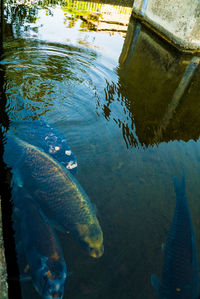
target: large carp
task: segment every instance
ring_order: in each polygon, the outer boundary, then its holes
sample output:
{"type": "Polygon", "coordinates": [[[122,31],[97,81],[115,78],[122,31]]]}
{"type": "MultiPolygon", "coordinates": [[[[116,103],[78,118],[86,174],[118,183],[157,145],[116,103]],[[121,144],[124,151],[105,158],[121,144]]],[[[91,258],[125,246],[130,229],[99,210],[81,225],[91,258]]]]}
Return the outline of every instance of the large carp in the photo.
{"type": "Polygon", "coordinates": [[[162,275],[162,282],[160,282],[156,275],[152,275],[151,278],[152,283],[157,295],[161,299],[199,299],[199,271],[197,250],[195,238],[192,221],[188,204],[187,202],[185,186],[185,174],[183,173],[182,181],[179,181],[175,176],[174,181],[174,186],[176,194],[176,205],[173,219],[170,230],[169,232],[164,254],[164,261],[162,275]]]}
{"type": "MultiPolygon", "coordinates": [[[[18,221],[15,220],[14,230],[17,228],[18,236],[23,246],[23,251],[25,255],[27,264],[23,271],[22,276],[28,271],[32,279],[34,287],[42,297],[44,299],[62,299],[64,294],[64,289],[67,277],[67,270],[61,247],[54,231],[49,222],[37,204],[27,192],[23,188],[15,187],[12,193],[12,197],[15,214],[17,214],[18,221]]],[[[18,250],[21,249],[21,246],[17,246],[18,250]]]]}
{"type": "Polygon", "coordinates": [[[59,163],[41,149],[30,144],[12,135],[7,134],[7,142],[5,145],[4,160],[9,167],[11,167],[13,175],[13,184],[26,189],[33,198],[40,206],[46,216],[59,228],[67,234],[71,233],[77,239],[86,247],[90,255],[95,258],[101,257],[104,251],[103,242],[103,234],[93,206],[85,192],[73,175],[59,163]],[[15,158],[15,163],[13,163],[13,155],[15,158]]]}

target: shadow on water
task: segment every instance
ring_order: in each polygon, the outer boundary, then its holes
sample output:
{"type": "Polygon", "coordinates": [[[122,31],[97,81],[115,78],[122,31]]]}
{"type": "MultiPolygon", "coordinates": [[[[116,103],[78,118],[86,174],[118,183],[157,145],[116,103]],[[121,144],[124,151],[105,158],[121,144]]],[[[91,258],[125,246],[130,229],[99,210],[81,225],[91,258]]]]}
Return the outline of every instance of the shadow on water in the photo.
{"type": "MultiPolygon", "coordinates": [[[[7,267],[8,293],[9,298],[21,298],[21,289],[19,281],[19,273],[16,256],[14,234],[12,219],[13,207],[10,200],[11,194],[11,190],[10,185],[11,175],[10,171],[6,165],[3,160],[5,137],[5,133],[9,128],[9,118],[6,112],[6,107],[7,99],[5,93],[5,75],[4,68],[1,68],[0,75],[0,97],[1,101],[0,114],[0,169],[1,173],[0,178],[0,193],[1,199],[3,235],[5,251],[5,255],[7,267]]],[[[5,30],[4,23],[3,14],[1,13],[1,17],[0,56],[1,61],[4,51],[4,46],[3,46],[5,30]]],[[[1,11],[3,13],[3,1],[1,1],[1,11]]]]}

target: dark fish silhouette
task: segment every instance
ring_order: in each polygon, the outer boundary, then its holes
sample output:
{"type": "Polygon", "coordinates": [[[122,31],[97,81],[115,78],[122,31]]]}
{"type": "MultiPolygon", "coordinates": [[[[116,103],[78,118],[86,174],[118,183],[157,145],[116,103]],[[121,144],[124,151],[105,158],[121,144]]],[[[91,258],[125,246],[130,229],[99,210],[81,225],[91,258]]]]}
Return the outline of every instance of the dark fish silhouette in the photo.
{"type": "Polygon", "coordinates": [[[176,177],[174,179],[174,186],[176,194],[176,205],[173,220],[168,237],[167,243],[165,248],[163,269],[162,276],[162,282],[161,285],[156,275],[152,275],[151,280],[157,294],[160,299],[195,299],[199,298],[199,279],[198,274],[199,270],[198,263],[198,259],[196,245],[192,222],[185,192],[185,174],[183,173],[182,181],[180,183],[176,177]]]}
{"type": "Polygon", "coordinates": [[[52,228],[46,217],[33,199],[23,188],[15,187],[12,193],[13,193],[12,200],[17,214],[18,223],[16,223],[16,215],[14,215],[15,219],[15,227],[18,226],[18,232],[23,248],[27,263],[28,263],[22,275],[28,271],[32,279],[34,286],[43,299],[62,299],[64,294],[64,288],[67,276],[67,270],[62,251],[58,240],[53,229],[52,228]]]}
{"type": "Polygon", "coordinates": [[[45,215],[59,228],[66,233],[70,233],[85,246],[91,256],[97,258],[102,256],[104,250],[103,243],[103,234],[94,210],[89,198],[73,175],[66,169],[50,156],[40,149],[16,137],[7,135],[7,144],[5,145],[4,160],[11,169],[12,167],[13,179],[14,184],[26,189],[40,206],[45,215]],[[17,162],[13,163],[13,154],[17,162]]]}
{"type": "Polygon", "coordinates": [[[43,149],[47,153],[54,157],[57,160],[73,174],[76,174],[77,170],[77,160],[71,149],[68,144],[66,138],[57,130],[44,121],[34,120],[36,121],[26,121],[20,122],[22,121],[11,123],[10,132],[17,134],[17,136],[27,142],[43,149]]]}

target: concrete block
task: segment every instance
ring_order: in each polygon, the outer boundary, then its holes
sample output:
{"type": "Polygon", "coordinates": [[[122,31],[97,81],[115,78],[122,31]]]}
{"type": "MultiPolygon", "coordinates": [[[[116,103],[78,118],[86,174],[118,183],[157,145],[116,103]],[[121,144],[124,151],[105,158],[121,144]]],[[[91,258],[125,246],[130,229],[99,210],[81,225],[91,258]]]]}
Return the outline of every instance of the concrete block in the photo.
{"type": "Polygon", "coordinates": [[[200,51],[200,1],[198,0],[135,0],[133,6],[133,15],[139,18],[150,26],[166,39],[180,49],[187,52],[191,52],[200,51]]]}

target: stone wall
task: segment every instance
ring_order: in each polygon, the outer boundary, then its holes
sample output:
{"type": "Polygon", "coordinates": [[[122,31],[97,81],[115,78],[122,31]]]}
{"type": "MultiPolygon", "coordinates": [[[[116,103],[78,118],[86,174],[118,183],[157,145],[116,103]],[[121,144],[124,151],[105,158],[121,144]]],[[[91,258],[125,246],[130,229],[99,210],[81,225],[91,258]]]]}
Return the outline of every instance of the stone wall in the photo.
{"type": "Polygon", "coordinates": [[[0,200],[0,299],[8,299],[7,279],[6,263],[5,261],[4,248],[3,239],[2,224],[1,207],[1,197],[0,200]]]}

